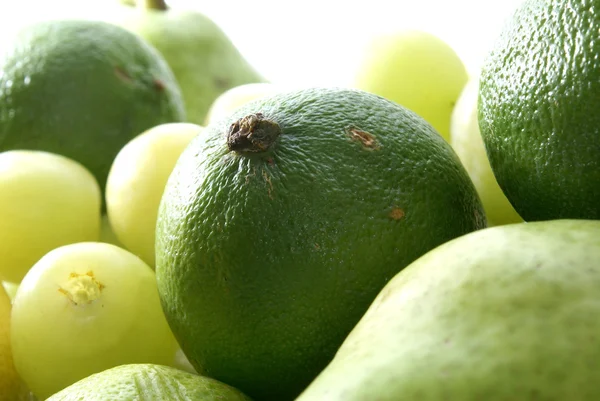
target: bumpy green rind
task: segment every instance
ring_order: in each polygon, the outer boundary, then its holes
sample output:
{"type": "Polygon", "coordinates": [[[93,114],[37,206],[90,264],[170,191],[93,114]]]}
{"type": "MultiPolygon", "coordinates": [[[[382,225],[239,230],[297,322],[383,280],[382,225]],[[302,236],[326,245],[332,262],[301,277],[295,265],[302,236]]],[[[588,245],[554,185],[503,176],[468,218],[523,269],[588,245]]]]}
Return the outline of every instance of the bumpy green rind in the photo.
{"type": "Polygon", "coordinates": [[[131,364],[118,366],[85,378],[50,397],[47,401],[137,401],[141,400],[172,401],[251,401],[248,397],[236,389],[213,379],[178,370],[174,368],[159,365],[141,364],[131,364]]]}
{"type": "Polygon", "coordinates": [[[23,28],[13,37],[5,38],[0,53],[0,151],[19,149],[43,150],[63,155],[79,162],[90,170],[103,188],[114,157],[127,142],[147,129],[162,123],[186,120],[184,106],[179,87],[169,67],[157,50],[138,36],[122,28],[105,22],[82,20],[54,20],[34,23],[23,28]]]}
{"type": "Polygon", "coordinates": [[[166,316],[181,346],[193,365],[202,367],[208,375],[235,386],[256,400],[292,400],[321,371],[386,282],[412,261],[439,244],[485,226],[485,215],[471,180],[448,144],[420,117],[395,103],[363,91],[339,89],[304,89],[253,101],[225,119],[213,123],[185,149],[169,180],[160,207],[157,228],[157,281],[166,316]],[[240,154],[227,149],[227,135],[231,125],[242,117],[259,112],[282,128],[277,140],[265,153],[240,154]]]}
{"type": "Polygon", "coordinates": [[[509,21],[485,62],[481,75],[479,114],[480,127],[492,168],[502,189],[519,214],[527,221],[567,218],[600,219],[600,81],[600,1],[526,0],[509,21]]]}

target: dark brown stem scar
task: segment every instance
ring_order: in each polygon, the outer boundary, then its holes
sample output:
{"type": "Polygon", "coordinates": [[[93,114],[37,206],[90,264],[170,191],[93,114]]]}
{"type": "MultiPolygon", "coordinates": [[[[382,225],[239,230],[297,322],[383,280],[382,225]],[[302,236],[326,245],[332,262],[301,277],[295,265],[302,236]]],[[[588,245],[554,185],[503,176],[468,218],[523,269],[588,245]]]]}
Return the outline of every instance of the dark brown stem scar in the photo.
{"type": "Polygon", "coordinates": [[[281,127],[275,122],[264,117],[263,113],[257,113],[248,115],[238,120],[230,126],[227,138],[227,145],[230,151],[254,153],[264,152],[272,146],[281,133],[281,127]]]}
{"type": "Polygon", "coordinates": [[[404,210],[398,207],[393,207],[389,214],[389,217],[394,220],[398,220],[402,219],[405,215],[405,214],[404,210]]]}
{"type": "Polygon", "coordinates": [[[377,141],[375,136],[368,132],[353,126],[349,126],[351,127],[346,128],[346,132],[353,141],[357,141],[361,143],[364,147],[371,150],[375,150],[381,148],[377,141]]]}

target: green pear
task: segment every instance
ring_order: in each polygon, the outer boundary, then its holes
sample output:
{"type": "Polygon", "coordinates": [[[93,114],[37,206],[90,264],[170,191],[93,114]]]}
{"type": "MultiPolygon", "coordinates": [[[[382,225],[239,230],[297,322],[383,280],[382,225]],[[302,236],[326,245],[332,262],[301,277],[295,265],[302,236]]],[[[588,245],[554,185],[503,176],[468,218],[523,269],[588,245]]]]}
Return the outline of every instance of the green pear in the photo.
{"type": "Polygon", "coordinates": [[[556,401],[600,401],[600,257],[600,221],[582,220],[554,220],[498,226],[477,231],[447,242],[424,255],[395,276],[379,294],[366,313],[346,339],[331,362],[296,401],[518,401],[533,400],[556,401]]]}
{"type": "Polygon", "coordinates": [[[266,82],[265,78],[246,60],[230,39],[217,24],[201,13],[190,9],[169,8],[163,0],[137,0],[137,7],[131,7],[132,0],[121,0],[126,12],[111,13],[110,20],[140,35],[160,51],[168,63],[181,87],[186,108],[187,121],[203,125],[210,106],[219,95],[231,88],[248,83],[266,82]]]}

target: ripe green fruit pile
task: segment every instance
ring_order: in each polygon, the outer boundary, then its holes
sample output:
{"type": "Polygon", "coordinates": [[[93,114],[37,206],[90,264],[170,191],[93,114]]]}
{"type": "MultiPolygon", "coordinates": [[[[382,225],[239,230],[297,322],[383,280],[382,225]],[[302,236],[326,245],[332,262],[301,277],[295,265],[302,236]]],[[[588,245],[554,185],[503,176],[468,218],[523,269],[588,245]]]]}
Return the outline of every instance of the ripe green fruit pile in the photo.
{"type": "Polygon", "coordinates": [[[178,401],[506,401],[597,401],[600,397],[600,340],[596,334],[600,299],[600,145],[597,109],[600,90],[600,1],[524,0],[490,50],[479,73],[469,77],[459,56],[443,39],[422,31],[404,29],[374,37],[359,60],[352,87],[297,88],[266,82],[215,23],[200,13],[171,8],[162,0],[116,0],[94,16],[38,20],[2,37],[0,61],[0,401],[133,401],[142,399],[178,401]]]}

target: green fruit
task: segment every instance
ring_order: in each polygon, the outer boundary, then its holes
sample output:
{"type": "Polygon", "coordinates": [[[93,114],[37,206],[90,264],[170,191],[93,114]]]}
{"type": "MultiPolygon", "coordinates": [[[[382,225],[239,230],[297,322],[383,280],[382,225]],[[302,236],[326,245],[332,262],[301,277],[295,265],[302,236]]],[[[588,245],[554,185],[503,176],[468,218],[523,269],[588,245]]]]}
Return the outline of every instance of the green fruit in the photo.
{"type": "Polygon", "coordinates": [[[451,135],[450,143],[463,164],[474,184],[482,201],[488,220],[489,225],[499,225],[522,222],[521,218],[516,212],[502,191],[498,184],[491,168],[480,132],[477,117],[477,105],[479,84],[477,78],[473,78],[468,82],[460,96],[453,111],[450,129],[451,135]]]}
{"type": "Polygon", "coordinates": [[[558,220],[498,226],[463,236],[439,247],[413,263],[390,281],[340,348],[332,362],[296,401],[395,401],[399,400],[430,401],[518,401],[533,400],[556,401],[595,401],[600,399],[600,331],[598,295],[600,291],[600,221],[558,220]]]}
{"type": "Polygon", "coordinates": [[[99,240],[101,242],[108,243],[123,248],[123,246],[117,237],[111,225],[107,214],[104,214],[102,217],[99,240]]]}
{"type": "Polygon", "coordinates": [[[202,131],[203,127],[190,123],[171,123],[155,126],[135,137],[122,148],[113,162],[106,184],[106,206],[110,224],[120,243],[127,249],[138,256],[154,269],[155,262],[155,228],[159,204],[168,178],[179,156],[192,139],[202,131]]]}
{"type": "Polygon", "coordinates": [[[204,15],[193,10],[167,8],[163,0],[137,0],[139,4],[136,10],[125,6],[123,12],[112,16],[108,19],[140,35],[154,45],[166,59],[180,84],[186,106],[187,120],[200,125],[204,124],[210,106],[219,95],[229,89],[246,83],[265,82],[265,80],[247,61],[218,25],[204,15]]]}
{"type": "Polygon", "coordinates": [[[103,189],[112,162],[119,150],[132,138],[147,129],[160,123],[183,120],[185,116],[180,91],[171,71],[159,53],[139,37],[124,29],[104,22],[80,20],[54,20],[27,25],[5,40],[0,56],[0,151],[15,149],[42,150],[63,155],[81,163],[91,171],[103,189]]]}
{"type": "Polygon", "coordinates": [[[2,281],[2,285],[3,289],[6,293],[8,296],[11,302],[12,303],[16,295],[17,289],[18,291],[19,284],[7,281],[2,281]]]}
{"type": "Polygon", "coordinates": [[[600,219],[600,99],[598,95],[600,91],[600,1],[526,0],[510,19],[485,62],[481,76],[479,115],[480,127],[492,168],[500,186],[519,214],[527,221],[567,218],[600,219]]]}
{"type": "Polygon", "coordinates": [[[116,366],[129,363],[154,363],[168,365],[173,364],[177,348],[177,343],[165,319],[160,303],[154,271],[139,258],[125,250],[111,244],[90,242],[73,244],[54,249],[42,258],[27,274],[19,287],[13,305],[11,321],[11,342],[15,365],[20,375],[35,395],[43,399],[89,375],[116,366]]]}
{"type": "Polygon", "coordinates": [[[270,83],[251,83],[234,87],[226,91],[216,98],[212,104],[206,116],[206,125],[219,119],[224,118],[230,114],[236,109],[249,102],[269,95],[273,95],[283,90],[280,86],[270,83]]]}
{"type": "Polygon", "coordinates": [[[68,158],[55,154],[39,151],[14,150],[0,153],[0,279],[19,283],[31,267],[48,252],[57,247],[77,242],[98,240],[100,234],[102,197],[99,186],[90,172],[80,164],[68,158]]]}
{"type": "Polygon", "coordinates": [[[16,371],[13,361],[10,340],[10,329],[11,301],[4,288],[1,284],[0,286],[0,401],[26,401],[29,393],[26,387],[16,371]]]}
{"type": "Polygon", "coordinates": [[[157,224],[156,269],[163,309],[180,344],[193,366],[201,366],[207,375],[237,387],[256,400],[292,400],[318,374],[388,280],[417,257],[443,242],[485,226],[484,212],[471,181],[450,146],[420,116],[384,98],[358,90],[320,88],[292,91],[250,102],[228,117],[207,126],[202,136],[197,136],[182,154],[169,179],[161,203],[157,224]]]}
{"type": "Polygon", "coordinates": [[[149,364],[130,364],[112,368],[85,378],[50,397],[45,401],[127,401],[150,400],[187,401],[251,401],[243,394],[230,386],[207,377],[200,376],[165,366],[149,364]]]}
{"type": "Polygon", "coordinates": [[[410,109],[424,118],[448,141],[450,137],[450,121],[454,105],[468,79],[467,71],[461,59],[449,45],[433,34],[416,30],[405,30],[375,36],[368,44],[360,59],[354,82],[356,88],[375,93],[410,109]]]}

